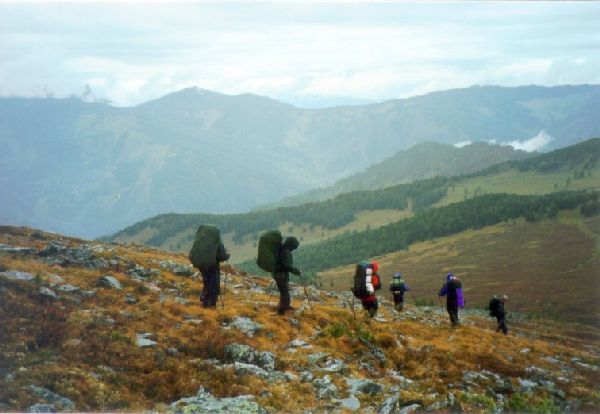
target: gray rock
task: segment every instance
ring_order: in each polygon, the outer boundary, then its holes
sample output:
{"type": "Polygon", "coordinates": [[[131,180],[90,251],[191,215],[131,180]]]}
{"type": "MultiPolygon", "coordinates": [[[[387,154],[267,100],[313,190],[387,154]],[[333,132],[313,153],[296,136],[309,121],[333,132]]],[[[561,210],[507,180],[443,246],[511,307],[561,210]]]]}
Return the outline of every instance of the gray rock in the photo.
{"type": "Polygon", "coordinates": [[[544,369],[540,368],[536,366],[530,366],[525,368],[525,372],[533,377],[537,379],[542,378],[546,378],[550,376],[550,372],[544,369]]]}
{"type": "Polygon", "coordinates": [[[233,343],[226,346],[224,350],[225,356],[226,359],[234,362],[238,362],[250,364],[254,364],[268,371],[274,371],[275,367],[275,355],[271,352],[264,351],[264,352],[257,351],[251,347],[247,345],[233,343]]]}
{"type": "Polygon", "coordinates": [[[351,394],[350,396],[344,399],[340,400],[340,405],[341,403],[342,408],[347,409],[353,411],[360,409],[360,402],[355,396],[351,394]]]}
{"type": "Polygon", "coordinates": [[[55,413],[58,411],[54,405],[50,404],[42,404],[38,403],[33,405],[26,410],[26,412],[31,413],[55,413]]]}
{"type": "Polygon", "coordinates": [[[298,380],[298,376],[293,373],[289,371],[285,371],[283,375],[284,375],[287,381],[290,382],[298,380]]]}
{"type": "Polygon", "coordinates": [[[266,410],[259,406],[256,402],[252,401],[255,397],[251,395],[246,395],[234,397],[220,398],[215,398],[201,387],[196,396],[188,398],[184,398],[170,404],[168,412],[177,414],[200,413],[212,414],[219,413],[237,413],[260,414],[266,414],[266,410]]]}
{"type": "Polygon", "coordinates": [[[122,286],[120,282],[115,278],[114,277],[109,275],[105,275],[98,279],[97,284],[100,286],[114,289],[118,290],[122,290],[122,286]]]}
{"type": "Polygon", "coordinates": [[[124,299],[127,304],[133,304],[137,303],[137,300],[135,296],[130,293],[128,293],[125,295],[125,299],[124,299]]]}
{"type": "Polygon", "coordinates": [[[522,392],[531,392],[535,387],[536,389],[537,385],[535,382],[529,380],[518,378],[517,379],[522,392]]]}
{"type": "Polygon", "coordinates": [[[76,411],[75,403],[71,400],[65,397],[63,397],[47,389],[33,385],[28,385],[23,388],[31,391],[40,398],[48,403],[56,406],[59,410],[63,411],[76,411]]]}
{"type": "Polygon", "coordinates": [[[132,269],[127,272],[132,278],[140,280],[144,280],[155,277],[159,277],[162,273],[157,269],[147,269],[141,266],[137,265],[132,269]]]}
{"type": "Polygon", "coordinates": [[[80,291],[80,288],[71,284],[66,284],[57,287],[57,290],[67,293],[76,293],[80,291]]]}
{"type": "Polygon", "coordinates": [[[186,276],[188,277],[193,275],[194,271],[192,266],[183,264],[176,263],[169,260],[165,261],[160,261],[159,264],[163,269],[169,271],[174,274],[178,276],[186,276]]]}
{"type": "Polygon", "coordinates": [[[394,396],[387,397],[379,408],[378,410],[378,414],[393,414],[397,412],[399,408],[399,402],[400,398],[399,395],[392,395],[394,396]]]}
{"type": "Polygon", "coordinates": [[[552,364],[559,365],[561,364],[561,361],[555,358],[550,356],[547,356],[543,358],[542,359],[552,364]]]}
{"type": "Polygon", "coordinates": [[[300,321],[297,319],[293,318],[289,318],[290,325],[294,326],[292,327],[296,327],[300,326],[300,321]]]}
{"type": "Polygon", "coordinates": [[[300,379],[301,382],[312,382],[314,378],[314,376],[310,371],[306,371],[301,374],[300,379]]]}
{"type": "Polygon", "coordinates": [[[366,345],[370,352],[374,357],[380,361],[380,363],[385,364],[387,360],[386,356],[385,355],[381,349],[370,343],[370,342],[363,338],[359,336],[359,339],[366,345]]]}
{"type": "Polygon", "coordinates": [[[316,352],[318,353],[313,353],[308,355],[307,358],[309,363],[313,365],[314,365],[328,357],[329,355],[328,353],[320,352],[316,352]]]}
{"type": "Polygon", "coordinates": [[[414,412],[419,410],[422,408],[420,404],[412,404],[401,408],[398,412],[398,414],[406,414],[414,412]]]}
{"type": "Polygon", "coordinates": [[[313,387],[318,399],[336,398],[338,394],[338,389],[335,385],[331,380],[331,379],[327,374],[323,378],[319,379],[315,379],[313,382],[313,387]]]}
{"type": "Polygon", "coordinates": [[[234,370],[237,375],[254,375],[266,379],[270,378],[270,373],[265,370],[257,365],[237,362],[236,361],[233,365],[234,370]]]}
{"type": "Polygon", "coordinates": [[[43,297],[45,297],[52,300],[56,300],[60,298],[59,297],[55,292],[48,288],[44,287],[40,287],[38,291],[39,295],[43,297]]]}
{"type": "Polygon", "coordinates": [[[472,383],[474,383],[478,381],[485,381],[489,379],[486,376],[479,372],[469,371],[464,371],[463,374],[462,378],[463,382],[472,383]]]}
{"type": "Polygon", "coordinates": [[[8,245],[0,243],[0,252],[4,252],[10,254],[33,254],[37,252],[36,249],[27,247],[13,246],[8,245]]]}
{"type": "Polygon", "coordinates": [[[348,369],[347,365],[342,361],[337,359],[331,359],[327,361],[323,367],[319,369],[321,371],[333,373],[339,373],[348,369]]]}
{"type": "Polygon", "coordinates": [[[448,405],[449,404],[445,401],[439,401],[435,402],[426,407],[425,411],[438,411],[443,409],[447,407],[448,405]]]}
{"type": "Polygon", "coordinates": [[[0,272],[0,277],[2,277],[9,280],[24,281],[31,281],[35,279],[35,276],[27,272],[17,271],[8,271],[6,272],[0,272]]]}
{"type": "Polygon", "coordinates": [[[256,332],[263,329],[263,325],[260,324],[253,321],[249,318],[245,317],[236,317],[229,326],[237,329],[244,333],[249,337],[253,337],[256,332]]]}
{"type": "Polygon", "coordinates": [[[390,370],[387,371],[387,373],[394,381],[399,382],[405,384],[413,384],[414,381],[401,375],[401,374],[396,371],[390,369],[390,370]]]}
{"type": "Polygon", "coordinates": [[[353,394],[361,393],[371,395],[375,395],[380,394],[383,390],[383,386],[376,382],[369,379],[358,379],[346,378],[346,382],[349,388],[349,392],[353,394]]]}
{"type": "Polygon", "coordinates": [[[153,347],[157,345],[157,342],[153,340],[148,339],[154,335],[151,333],[143,333],[141,334],[136,334],[136,343],[138,347],[153,347]]]}
{"type": "Polygon", "coordinates": [[[84,290],[82,291],[81,292],[81,296],[87,298],[93,298],[96,294],[96,290],[84,290]]]}
{"type": "Polygon", "coordinates": [[[169,347],[167,350],[167,354],[171,356],[177,356],[179,353],[178,349],[173,347],[169,347]]]}
{"type": "Polygon", "coordinates": [[[300,339],[296,339],[292,341],[288,344],[289,349],[290,348],[300,348],[307,349],[312,348],[312,345],[300,339]]]}

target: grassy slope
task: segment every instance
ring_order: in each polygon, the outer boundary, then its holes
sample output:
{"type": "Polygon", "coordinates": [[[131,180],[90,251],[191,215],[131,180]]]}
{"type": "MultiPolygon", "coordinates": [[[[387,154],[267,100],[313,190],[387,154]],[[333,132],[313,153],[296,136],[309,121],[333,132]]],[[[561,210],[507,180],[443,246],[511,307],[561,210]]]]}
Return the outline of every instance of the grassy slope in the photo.
{"type": "MultiPolygon", "coordinates": [[[[160,300],[161,294],[134,282],[121,270],[110,271],[124,286],[123,292],[95,287],[95,281],[103,272],[47,265],[34,256],[0,255],[0,265],[4,269],[28,271],[39,276],[39,284],[48,286],[52,274],[59,274],[65,281],[85,289],[97,289],[96,296],[81,303],[65,300],[45,305],[37,300],[37,284],[7,282],[0,278],[2,340],[0,344],[0,367],[15,378],[0,376],[0,411],[23,411],[37,401],[34,395],[22,387],[28,384],[43,386],[73,400],[81,411],[130,410],[165,410],[168,403],[181,397],[194,395],[201,384],[218,397],[254,394],[262,406],[288,412],[327,410],[331,403],[316,399],[311,384],[295,380],[271,384],[257,377],[235,375],[230,368],[218,369],[204,359],[222,357],[225,344],[235,342],[248,344],[260,350],[269,350],[276,354],[278,370],[289,371],[297,375],[309,368],[306,354],[322,351],[347,362],[349,371],[343,375],[329,374],[345,396],[347,392],[344,378],[354,376],[371,378],[390,388],[394,383],[386,370],[393,369],[415,382],[399,390],[401,401],[420,401],[426,406],[451,390],[457,398],[456,411],[484,412],[493,410],[484,386],[460,386],[463,371],[484,369],[506,376],[518,386],[517,378],[531,378],[524,368],[533,365],[546,369],[555,380],[563,372],[543,358],[554,355],[569,365],[569,383],[557,383],[569,399],[577,398],[591,411],[599,410],[597,374],[570,362],[574,356],[593,366],[599,364],[600,331],[590,327],[546,321],[511,323],[511,329],[518,334],[504,337],[489,330],[493,323],[475,316],[463,318],[465,325],[456,330],[449,329],[444,315],[422,311],[417,319],[396,317],[385,302],[380,312],[386,321],[365,323],[360,315],[354,320],[351,313],[325,292],[314,292],[320,298],[313,316],[308,312],[296,317],[300,322],[296,327],[286,318],[275,316],[273,307],[266,304],[267,295],[249,290],[248,286],[267,286],[268,280],[234,274],[230,276],[230,290],[225,296],[226,309],[208,310],[198,307],[199,281],[178,277],[166,271],[152,282],[169,296],[167,289],[177,289],[190,302],[186,306],[170,299],[160,300]],[[265,326],[252,338],[234,329],[221,329],[236,316],[247,316],[265,326]],[[357,338],[358,334],[369,337],[387,356],[386,364],[378,365],[357,338]],[[159,344],[155,348],[145,349],[134,346],[135,333],[153,331],[159,344]],[[287,352],[286,345],[296,337],[309,342],[314,348],[293,353],[287,352]],[[30,347],[40,332],[51,341],[47,346],[30,347]],[[138,304],[124,304],[124,293],[136,295],[138,304]],[[362,362],[373,364],[374,372],[369,374],[359,367],[362,362]],[[202,319],[199,325],[186,323],[187,314],[202,319]],[[172,357],[166,350],[177,347],[179,353],[172,357]],[[100,322],[106,317],[114,319],[114,325],[100,322]],[[270,394],[260,394],[268,388],[270,394]],[[519,352],[526,347],[530,352],[519,352]]],[[[185,256],[141,247],[103,244],[105,251],[97,254],[108,259],[116,256],[138,265],[153,268],[156,259],[186,262],[185,256]]],[[[43,248],[47,242],[31,238],[32,230],[3,227],[0,233],[0,243],[43,248]]],[[[532,410],[551,401],[550,397],[536,388],[524,409],[532,410]]],[[[357,394],[363,408],[380,405],[382,397],[357,394]]],[[[79,246],[81,241],[69,238],[70,246],[79,246]]],[[[416,308],[409,306],[407,311],[418,312],[416,308]]],[[[326,373],[315,371],[317,378],[326,373]]]]}
{"type": "MultiPolygon", "coordinates": [[[[420,299],[435,302],[437,293],[446,272],[454,272],[462,279],[468,304],[473,307],[484,307],[493,293],[507,293],[510,298],[509,308],[513,310],[543,313],[548,316],[559,316],[564,319],[595,323],[600,323],[600,300],[597,295],[600,285],[598,270],[600,266],[600,217],[582,218],[577,211],[561,212],[557,220],[530,223],[520,220],[476,230],[470,230],[454,235],[411,245],[409,250],[391,254],[378,258],[383,270],[384,284],[387,284],[394,271],[401,271],[405,274],[407,283],[414,290],[407,295],[408,300],[420,299]]],[[[323,286],[347,290],[354,266],[346,266],[321,273],[323,286]]]]}

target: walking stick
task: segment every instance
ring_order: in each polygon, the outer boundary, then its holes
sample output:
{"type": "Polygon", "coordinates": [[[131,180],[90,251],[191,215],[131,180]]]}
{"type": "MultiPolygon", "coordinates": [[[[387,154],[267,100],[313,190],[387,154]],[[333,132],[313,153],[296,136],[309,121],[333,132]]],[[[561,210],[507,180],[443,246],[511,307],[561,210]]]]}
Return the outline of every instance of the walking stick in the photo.
{"type": "Polygon", "coordinates": [[[302,282],[303,288],[304,288],[304,292],[308,302],[310,310],[313,315],[313,317],[315,316],[311,301],[310,300],[306,286],[304,282],[304,280],[301,273],[300,272],[299,276],[302,282]]]}
{"type": "Polygon", "coordinates": [[[272,281],[270,285],[270,293],[268,301],[268,305],[270,305],[270,302],[273,296],[275,289],[275,281],[272,281]]]}
{"type": "MultiPolygon", "coordinates": [[[[225,276],[224,283],[223,293],[219,292],[219,295],[221,302],[222,309],[224,309],[224,305],[223,294],[226,293],[226,288],[228,272],[228,263],[227,260],[225,265],[226,267],[226,272],[225,276]]],[[[219,270],[220,272],[220,269],[219,270]]]]}
{"type": "Polygon", "coordinates": [[[352,308],[353,318],[354,322],[356,320],[355,309],[355,297],[353,293],[352,298],[352,308]]]}

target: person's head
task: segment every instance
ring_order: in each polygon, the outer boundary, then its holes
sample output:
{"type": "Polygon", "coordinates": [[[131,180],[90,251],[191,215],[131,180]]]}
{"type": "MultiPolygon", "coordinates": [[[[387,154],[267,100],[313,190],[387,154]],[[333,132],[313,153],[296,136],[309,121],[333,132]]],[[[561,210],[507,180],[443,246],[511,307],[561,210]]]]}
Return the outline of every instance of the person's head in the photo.
{"type": "Polygon", "coordinates": [[[492,299],[498,299],[498,297],[495,293],[492,297],[492,299]]]}
{"type": "Polygon", "coordinates": [[[300,243],[299,243],[298,239],[292,236],[288,237],[287,237],[284,242],[283,245],[290,250],[294,250],[298,248],[300,243]]]}
{"type": "Polygon", "coordinates": [[[400,272],[395,272],[393,277],[397,279],[401,279],[402,277],[402,273],[400,272]]]}
{"type": "Polygon", "coordinates": [[[503,295],[502,297],[502,301],[507,301],[508,300],[508,296],[507,295],[503,295]]]}
{"type": "Polygon", "coordinates": [[[448,282],[455,278],[455,277],[452,273],[448,273],[446,276],[446,281],[448,282]]]}

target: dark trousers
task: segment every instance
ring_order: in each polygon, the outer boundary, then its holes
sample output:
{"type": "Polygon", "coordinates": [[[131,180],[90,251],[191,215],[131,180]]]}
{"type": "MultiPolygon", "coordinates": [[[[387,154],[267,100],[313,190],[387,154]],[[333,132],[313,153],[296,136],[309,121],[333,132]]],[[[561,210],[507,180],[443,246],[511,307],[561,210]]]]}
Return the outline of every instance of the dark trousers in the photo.
{"type": "Polygon", "coordinates": [[[220,272],[217,266],[209,266],[200,270],[202,275],[203,281],[203,288],[201,296],[201,302],[204,307],[216,307],[216,306],[220,292],[220,272]]]}
{"type": "Polygon", "coordinates": [[[458,305],[448,304],[447,305],[447,311],[449,315],[450,319],[451,322],[453,326],[459,325],[458,309],[458,305]]]}
{"type": "Polygon", "coordinates": [[[393,299],[396,310],[400,311],[403,310],[404,298],[404,292],[393,292],[393,299]]]}
{"type": "Polygon", "coordinates": [[[280,294],[280,298],[279,305],[278,309],[279,313],[282,313],[289,309],[291,300],[290,301],[289,282],[289,273],[277,273],[274,277],[276,284],[278,290],[280,294]]]}
{"type": "Polygon", "coordinates": [[[506,314],[498,314],[500,315],[496,315],[497,322],[498,324],[496,330],[496,332],[502,331],[503,334],[506,335],[508,331],[506,324],[505,315],[506,314]]]}
{"type": "Polygon", "coordinates": [[[376,298],[373,300],[362,300],[362,305],[364,310],[366,310],[371,318],[375,316],[377,314],[378,308],[378,302],[376,298]]]}

